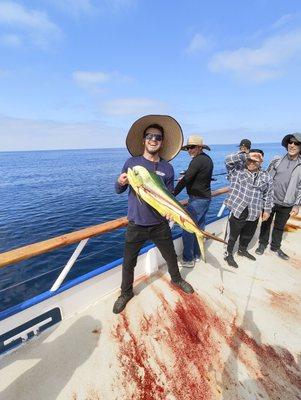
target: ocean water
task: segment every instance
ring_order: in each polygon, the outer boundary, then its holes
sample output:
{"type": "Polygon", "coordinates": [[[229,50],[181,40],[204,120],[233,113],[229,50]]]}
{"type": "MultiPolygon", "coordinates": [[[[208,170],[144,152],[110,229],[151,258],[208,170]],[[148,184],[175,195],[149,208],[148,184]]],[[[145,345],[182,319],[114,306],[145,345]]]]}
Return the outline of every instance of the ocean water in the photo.
{"type": "MultiPolygon", "coordinates": [[[[0,169],[1,173],[0,190],[0,252],[37,242],[124,216],[127,211],[127,193],[117,195],[114,190],[114,182],[129,155],[126,149],[109,149],[76,150],[60,151],[8,152],[0,152],[0,169]]],[[[76,244],[0,269],[0,311],[49,289],[77,246],[76,244]]],[[[90,240],[77,261],[67,276],[67,281],[123,256],[123,250],[125,229],[120,229],[90,240]]],[[[227,185],[224,164],[225,155],[238,150],[234,145],[212,145],[210,155],[213,159],[215,179],[212,184],[213,190],[227,185]]],[[[278,143],[253,145],[265,151],[265,167],[275,154],[283,154],[284,150],[278,143]]],[[[190,159],[186,152],[182,152],[172,161],[176,178],[182,170],[186,169],[190,159]]],[[[225,196],[218,196],[212,200],[207,221],[214,220],[225,196]]],[[[187,197],[185,190],[177,197],[181,199],[187,197]]]]}

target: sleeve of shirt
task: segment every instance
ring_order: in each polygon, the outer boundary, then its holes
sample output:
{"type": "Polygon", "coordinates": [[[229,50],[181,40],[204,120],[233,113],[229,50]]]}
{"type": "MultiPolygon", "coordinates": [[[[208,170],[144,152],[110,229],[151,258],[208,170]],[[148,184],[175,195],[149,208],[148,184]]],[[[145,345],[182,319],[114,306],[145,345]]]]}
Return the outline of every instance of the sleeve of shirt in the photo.
{"type": "Polygon", "coordinates": [[[276,170],[276,164],[278,164],[282,157],[278,155],[277,155],[275,156],[274,156],[272,160],[270,162],[267,169],[267,172],[271,173],[271,171],[276,170]]]}
{"type": "Polygon", "coordinates": [[[296,199],[295,204],[296,205],[300,207],[301,205],[301,180],[300,180],[298,185],[297,188],[297,195],[296,199]]]}
{"type": "Polygon", "coordinates": [[[167,188],[170,192],[173,192],[174,190],[174,170],[172,166],[170,164],[170,173],[169,173],[165,184],[167,188]]]}
{"type": "MultiPolygon", "coordinates": [[[[115,182],[115,190],[117,194],[120,194],[126,191],[128,187],[128,185],[125,185],[123,186],[118,183],[118,177],[117,180],[115,182]]],[[[128,169],[129,165],[129,160],[127,160],[124,165],[122,169],[121,173],[126,173],[128,169]]]]}
{"type": "Polygon", "coordinates": [[[227,156],[225,160],[225,165],[230,176],[234,173],[239,170],[241,170],[244,168],[244,164],[247,159],[247,157],[246,153],[235,153],[227,156]]]}
{"type": "Polygon", "coordinates": [[[269,175],[268,177],[267,186],[263,194],[263,207],[265,212],[271,213],[271,212],[273,205],[273,196],[274,192],[273,187],[273,180],[269,175]]]}
{"type": "Polygon", "coordinates": [[[175,196],[181,192],[186,185],[188,183],[194,179],[200,168],[200,166],[198,160],[194,158],[190,163],[188,168],[185,174],[182,179],[178,182],[174,191],[174,194],[175,196]]]}

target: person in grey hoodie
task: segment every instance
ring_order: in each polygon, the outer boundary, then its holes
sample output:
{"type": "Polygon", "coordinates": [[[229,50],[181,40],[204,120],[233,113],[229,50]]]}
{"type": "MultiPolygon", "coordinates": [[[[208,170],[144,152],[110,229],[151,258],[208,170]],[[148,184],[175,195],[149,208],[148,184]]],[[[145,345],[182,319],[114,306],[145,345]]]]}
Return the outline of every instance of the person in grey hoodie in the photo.
{"type": "Polygon", "coordinates": [[[273,178],[274,188],[274,205],[272,211],[268,220],[262,222],[259,239],[259,245],[255,252],[259,255],[263,254],[269,242],[271,224],[274,219],[270,249],[274,252],[281,258],[286,260],[290,257],[282,251],[281,246],[282,238],[285,225],[290,216],[297,215],[301,204],[301,133],[294,133],[285,136],[282,141],[282,145],[287,149],[287,153],[284,157],[276,156],[271,162],[267,170],[273,178]]]}

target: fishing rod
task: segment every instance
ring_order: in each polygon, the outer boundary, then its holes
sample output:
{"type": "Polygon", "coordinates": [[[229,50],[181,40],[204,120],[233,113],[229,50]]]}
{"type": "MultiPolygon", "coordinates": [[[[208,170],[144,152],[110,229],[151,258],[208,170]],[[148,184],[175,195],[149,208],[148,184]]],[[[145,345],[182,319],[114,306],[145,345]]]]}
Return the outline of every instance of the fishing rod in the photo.
{"type": "MultiPolygon", "coordinates": [[[[179,178],[175,179],[175,181],[180,181],[182,179],[186,172],[186,170],[182,170],[184,171],[181,171],[179,175],[180,175],[179,178]]],[[[228,173],[226,172],[222,172],[224,173],[213,174],[212,177],[227,175],[228,173]]],[[[211,179],[212,181],[216,181],[218,179],[212,178],[211,179]]]]}

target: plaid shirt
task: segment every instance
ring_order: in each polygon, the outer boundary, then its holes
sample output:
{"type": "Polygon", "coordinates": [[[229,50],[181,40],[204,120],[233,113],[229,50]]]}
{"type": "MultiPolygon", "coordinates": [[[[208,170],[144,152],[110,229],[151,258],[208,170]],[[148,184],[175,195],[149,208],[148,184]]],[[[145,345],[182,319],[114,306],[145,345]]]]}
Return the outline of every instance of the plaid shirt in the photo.
{"type": "Polygon", "coordinates": [[[263,209],[270,214],[273,204],[273,181],[267,172],[259,170],[258,172],[253,173],[247,170],[245,166],[245,162],[248,156],[244,153],[237,153],[226,156],[226,167],[229,173],[228,178],[230,182],[230,194],[225,203],[235,217],[239,218],[243,210],[248,206],[248,221],[255,221],[260,215],[263,209]]]}

